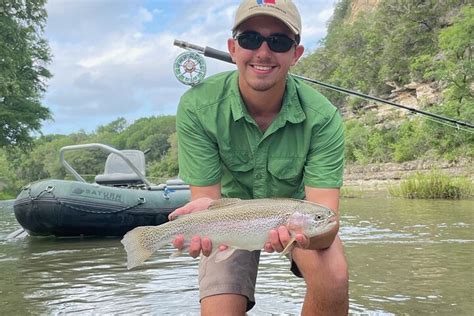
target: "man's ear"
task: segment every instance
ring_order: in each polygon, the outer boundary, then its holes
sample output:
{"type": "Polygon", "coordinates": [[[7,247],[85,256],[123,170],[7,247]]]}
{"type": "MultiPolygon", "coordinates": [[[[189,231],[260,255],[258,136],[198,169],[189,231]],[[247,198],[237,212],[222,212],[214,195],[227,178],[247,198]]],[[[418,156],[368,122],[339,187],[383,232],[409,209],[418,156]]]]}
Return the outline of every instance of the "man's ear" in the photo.
{"type": "Polygon", "coordinates": [[[297,45],[294,51],[293,60],[291,64],[291,66],[293,66],[298,62],[299,58],[303,55],[304,51],[304,46],[302,45],[297,45]]]}
{"type": "Polygon", "coordinates": [[[233,62],[235,63],[234,54],[235,56],[235,48],[236,50],[235,44],[235,40],[233,38],[229,38],[227,44],[229,53],[231,57],[233,62]]]}

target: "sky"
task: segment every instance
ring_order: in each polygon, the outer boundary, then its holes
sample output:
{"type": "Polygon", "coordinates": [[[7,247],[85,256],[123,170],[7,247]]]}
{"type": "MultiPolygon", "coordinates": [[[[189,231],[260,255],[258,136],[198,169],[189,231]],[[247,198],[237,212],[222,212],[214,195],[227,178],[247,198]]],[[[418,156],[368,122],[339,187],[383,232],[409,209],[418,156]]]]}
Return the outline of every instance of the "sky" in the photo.
{"type": "MultiPolygon", "coordinates": [[[[178,82],[173,72],[174,59],[185,50],[173,45],[175,38],[201,46],[207,46],[226,51],[227,40],[230,36],[235,12],[240,1],[236,0],[48,0],[46,7],[48,18],[44,35],[51,47],[52,61],[48,68],[54,76],[47,82],[47,91],[43,97],[43,104],[51,110],[53,119],[43,122],[42,134],[69,134],[83,130],[87,133],[94,132],[100,125],[106,125],[119,117],[124,117],[129,124],[142,117],[175,114],[180,96],[190,87],[178,82]]],[[[326,33],[327,20],[331,17],[336,0],[294,0],[301,14],[303,26],[302,41],[307,53],[315,49],[326,33]]],[[[223,71],[235,69],[234,65],[206,57],[207,76],[223,71]]]]}

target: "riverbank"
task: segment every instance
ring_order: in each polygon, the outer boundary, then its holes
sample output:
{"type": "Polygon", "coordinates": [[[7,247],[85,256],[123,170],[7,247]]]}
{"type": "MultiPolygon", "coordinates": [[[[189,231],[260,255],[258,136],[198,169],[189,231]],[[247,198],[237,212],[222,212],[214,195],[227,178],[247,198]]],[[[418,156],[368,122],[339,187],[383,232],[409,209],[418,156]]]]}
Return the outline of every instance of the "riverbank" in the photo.
{"type": "MultiPolygon", "coordinates": [[[[375,191],[379,190],[386,191],[389,186],[397,184],[402,180],[413,174],[418,172],[427,173],[433,170],[439,170],[450,176],[465,176],[470,178],[474,182],[474,165],[472,159],[463,159],[457,162],[439,161],[433,161],[419,160],[400,163],[375,163],[364,165],[347,164],[345,168],[344,179],[344,187],[349,188],[355,188],[359,191],[375,191]]],[[[0,200],[5,199],[11,199],[15,196],[6,195],[2,195],[2,183],[0,183],[0,200]]]]}
{"type": "Polygon", "coordinates": [[[12,199],[15,197],[11,194],[9,194],[4,191],[7,185],[7,184],[3,182],[0,179],[0,200],[7,200],[12,199]]]}
{"type": "Polygon", "coordinates": [[[383,188],[397,183],[411,175],[418,172],[427,173],[433,170],[439,170],[450,176],[465,176],[474,180],[474,168],[472,159],[463,159],[457,162],[439,161],[431,161],[419,160],[400,163],[376,163],[364,165],[353,165],[349,164],[345,166],[344,181],[344,186],[349,187],[360,187],[368,189],[372,189],[383,188]]]}

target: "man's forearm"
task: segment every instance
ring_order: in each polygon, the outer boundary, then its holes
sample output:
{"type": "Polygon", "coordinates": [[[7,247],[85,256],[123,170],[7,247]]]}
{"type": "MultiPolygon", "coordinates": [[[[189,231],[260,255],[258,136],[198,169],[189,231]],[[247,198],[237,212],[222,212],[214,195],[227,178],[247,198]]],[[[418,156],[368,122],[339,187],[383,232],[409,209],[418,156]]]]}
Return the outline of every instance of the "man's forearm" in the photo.
{"type": "Polygon", "coordinates": [[[214,200],[222,198],[221,197],[221,187],[220,183],[214,185],[202,187],[196,186],[190,186],[191,196],[191,200],[195,200],[199,198],[209,198],[214,200]]]}

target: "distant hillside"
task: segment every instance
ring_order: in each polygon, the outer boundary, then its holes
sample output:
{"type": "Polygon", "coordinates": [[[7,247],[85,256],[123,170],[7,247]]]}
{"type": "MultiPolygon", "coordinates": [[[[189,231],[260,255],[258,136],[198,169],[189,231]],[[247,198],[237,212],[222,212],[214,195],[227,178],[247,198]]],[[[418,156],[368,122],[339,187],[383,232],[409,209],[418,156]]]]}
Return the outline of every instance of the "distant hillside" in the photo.
{"type": "MultiPolygon", "coordinates": [[[[380,0],[353,0],[355,1],[350,1],[350,7],[348,4],[348,9],[344,18],[346,22],[351,23],[351,24],[355,21],[359,14],[365,14],[365,13],[374,11],[376,9],[380,2],[380,0]]],[[[348,3],[349,5],[349,0],[348,3]]]]}
{"type": "MultiPolygon", "coordinates": [[[[292,71],[308,77],[424,109],[423,110],[474,123],[474,64],[472,60],[474,43],[474,8],[461,0],[415,1],[422,4],[413,5],[414,0],[341,0],[337,4],[321,47],[302,60],[292,71]]],[[[435,166],[452,169],[460,166],[471,166],[474,153],[474,133],[436,123],[387,106],[382,106],[317,87],[341,110],[345,119],[346,138],[347,178],[352,181],[363,179],[394,179],[407,172],[435,166]],[[379,165],[388,162],[406,162],[402,166],[390,164],[379,165]]],[[[130,124],[122,117],[89,133],[81,132],[68,135],[46,135],[36,139],[30,148],[0,149],[0,197],[14,196],[22,185],[39,179],[50,178],[62,179],[67,176],[57,157],[60,148],[67,145],[98,142],[107,144],[119,149],[151,150],[147,155],[147,177],[158,183],[159,178],[176,176],[178,170],[177,159],[177,141],[174,116],[145,117],[130,124]]],[[[106,154],[92,152],[71,152],[67,159],[84,176],[102,173],[106,154]]]]}
{"type": "MultiPolygon", "coordinates": [[[[474,43],[474,9],[467,1],[441,0],[417,2],[409,0],[394,1],[386,0],[340,0],[329,23],[327,36],[321,41],[321,46],[301,61],[293,71],[298,74],[414,107],[467,122],[474,122],[474,72],[472,59],[474,43]]],[[[418,159],[447,159],[453,161],[463,158],[472,158],[474,154],[474,140],[472,131],[463,131],[420,118],[402,110],[396,110],[392,107],[370,103],[362,99],[317,87],[341,110],[346,120],[347,152],[348,161],[363,163],[396,161],[400,162],[418,159]]]]}

